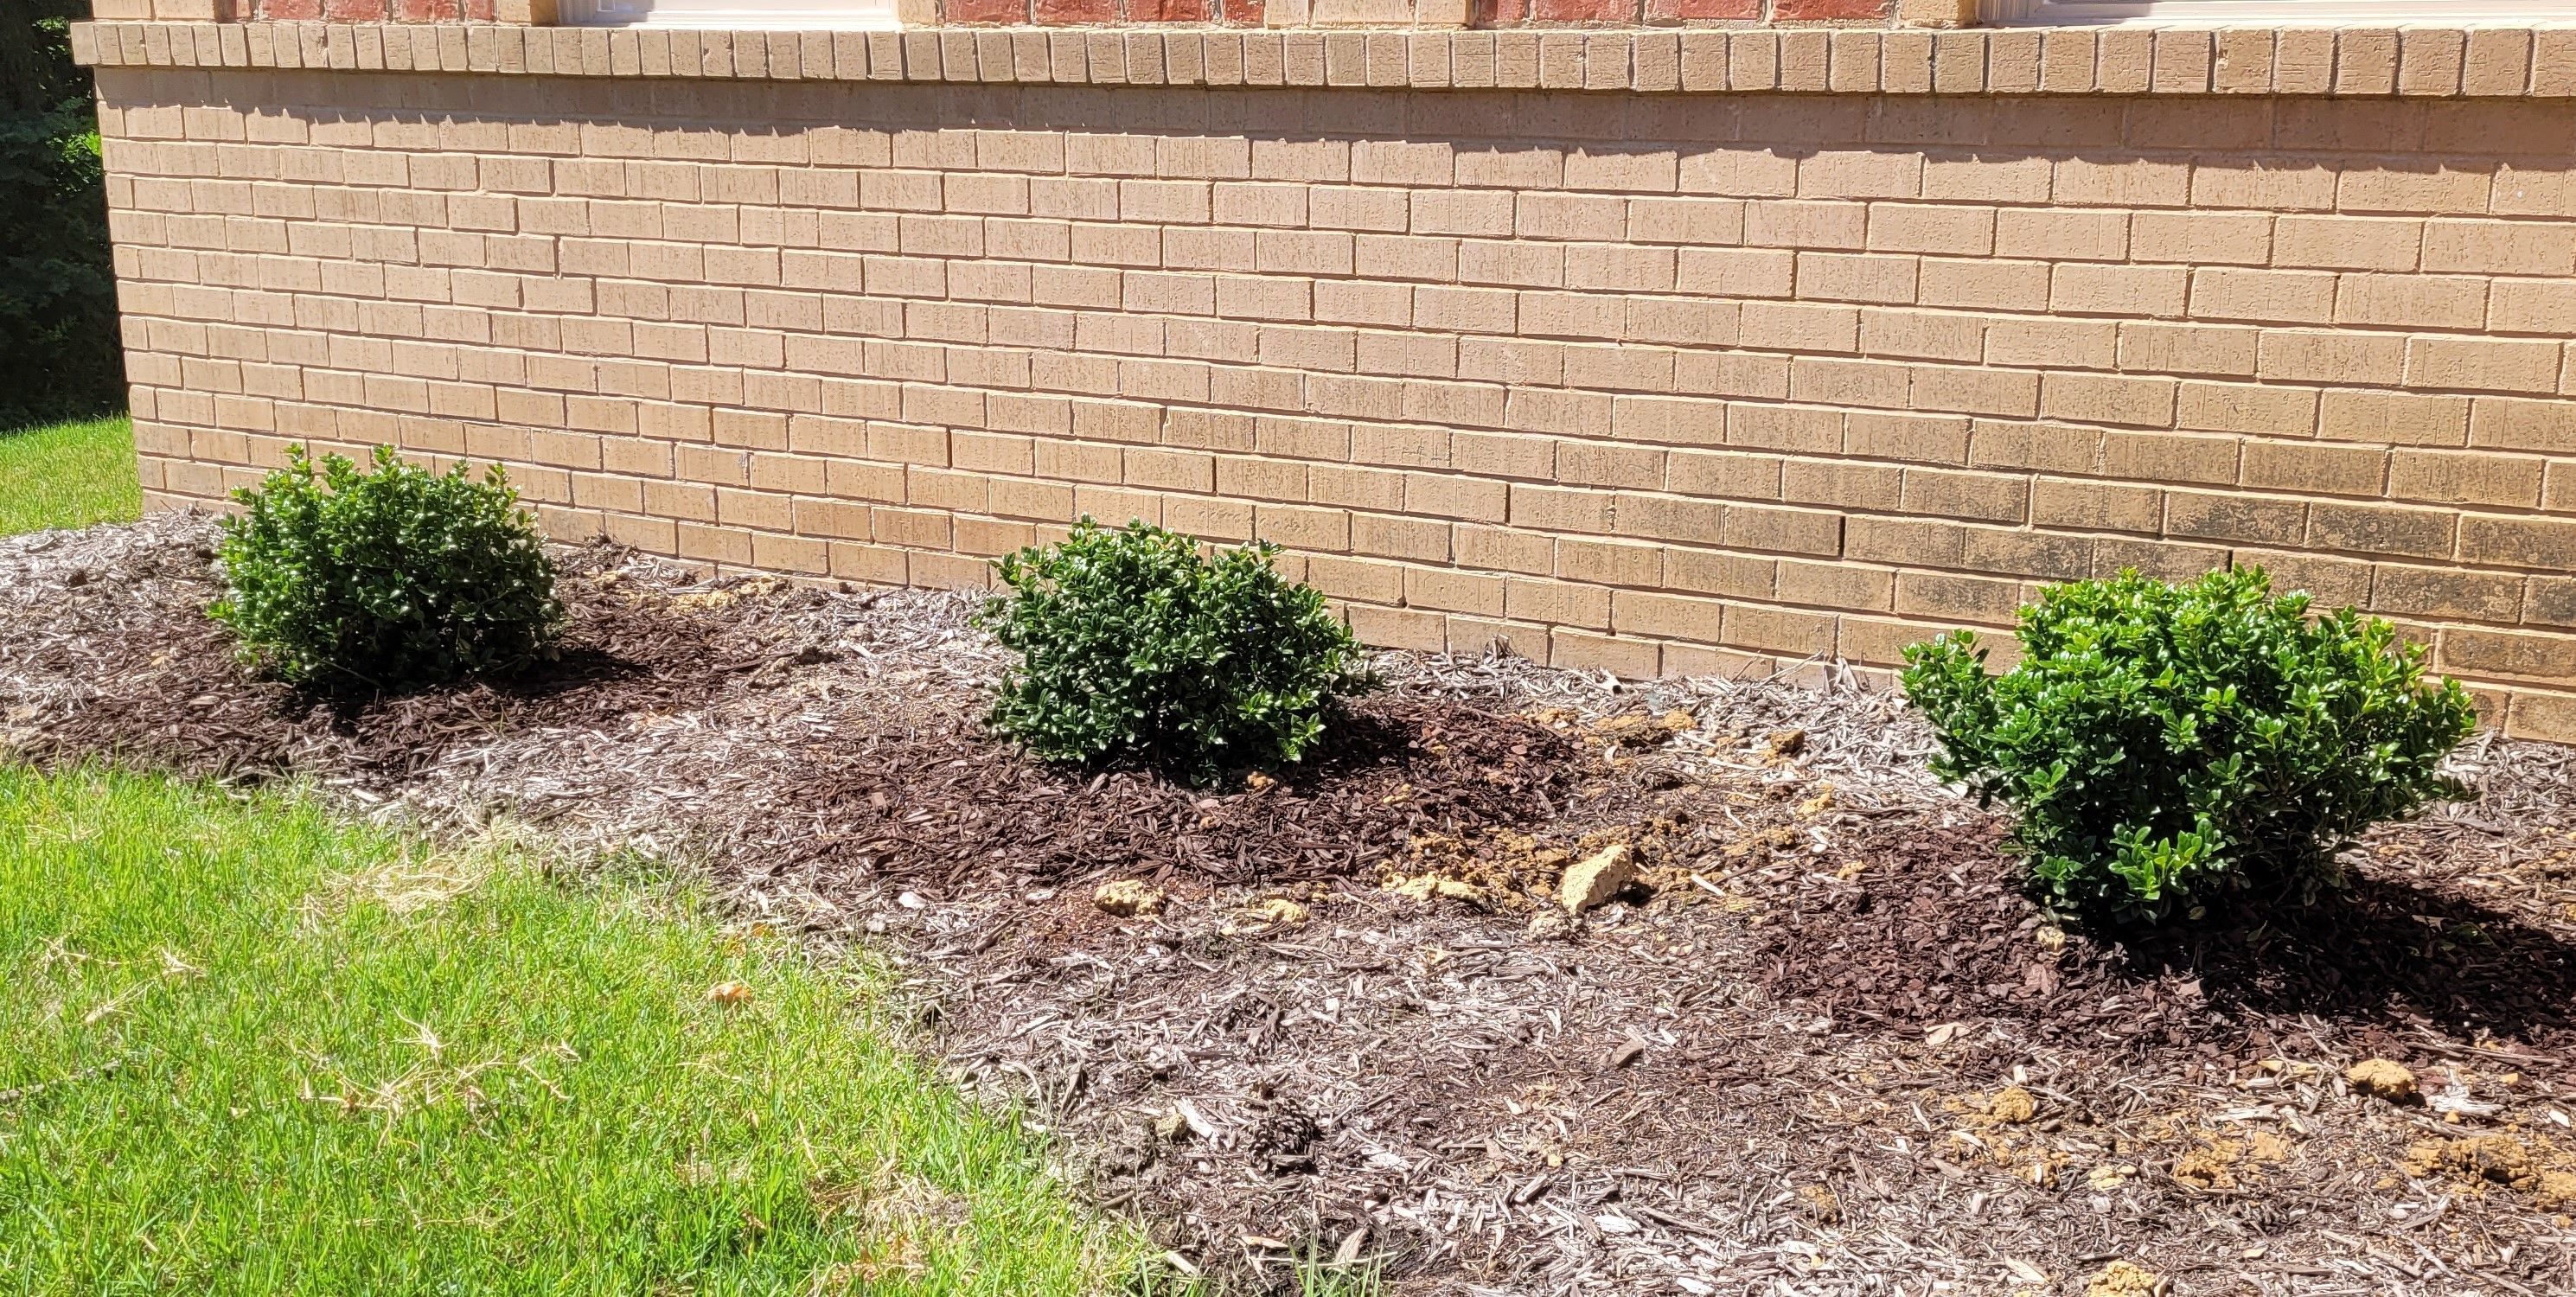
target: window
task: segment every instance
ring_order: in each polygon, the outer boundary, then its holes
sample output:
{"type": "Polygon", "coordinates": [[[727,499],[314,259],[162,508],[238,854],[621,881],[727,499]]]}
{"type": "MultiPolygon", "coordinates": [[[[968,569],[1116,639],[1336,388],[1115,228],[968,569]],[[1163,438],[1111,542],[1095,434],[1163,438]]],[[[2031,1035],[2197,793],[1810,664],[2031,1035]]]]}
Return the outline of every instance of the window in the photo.
{"type": "Polygon", "coordinates": [[[898,28],[894,0],[561,0],[561,21],[567,25],[711,28],[888,29],[898,28]]]}
{"type": "Polygon", "coordinates": [[[2374,24],[2531,21],[2543,19],[2576,19],[2576,0],[1982,0],[1982,15],[1991,22],[2043,24],[2132,21],[2374,24]]]}

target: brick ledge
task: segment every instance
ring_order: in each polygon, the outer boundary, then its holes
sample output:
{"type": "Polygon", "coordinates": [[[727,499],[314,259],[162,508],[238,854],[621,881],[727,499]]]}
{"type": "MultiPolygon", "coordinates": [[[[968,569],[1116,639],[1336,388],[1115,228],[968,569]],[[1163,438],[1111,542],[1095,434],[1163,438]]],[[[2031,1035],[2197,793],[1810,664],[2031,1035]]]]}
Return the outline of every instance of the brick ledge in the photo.
{"type": "Polygon", "coordinates": [[[731,31],[529,27],[497,24],[189,23],[90,21],[72,25],[75,59],[92,67],[307,69],[616,77],[1036,84],[1343,87],[1718,93],[2044,94],[2576,98],[2576,26],[2347,28],[2198,25],[1931,30],[1898,28],[1497,31],[1253,31],[1213,28],[954,28],[900,31],[731,31]]]}

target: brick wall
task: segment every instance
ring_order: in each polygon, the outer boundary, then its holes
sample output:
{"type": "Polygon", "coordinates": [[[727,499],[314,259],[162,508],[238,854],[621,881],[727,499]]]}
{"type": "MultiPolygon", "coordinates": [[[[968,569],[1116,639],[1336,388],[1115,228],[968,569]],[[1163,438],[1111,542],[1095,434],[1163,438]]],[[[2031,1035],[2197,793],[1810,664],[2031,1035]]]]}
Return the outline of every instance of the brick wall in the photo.
{"type": "MultiPolygon", "coordinates": [[[[327,20],[337,22],[444,24],[507,22],[523,24],[530,22],[530,0],[386,0],[94,0],[93,10],[100,19],[125,20],[157,19],[166,22],[190,23],[327,20]]],[[[540,5],[551,18],[552,0],[537,0],[540,5]]]]}
{"type": "MultiPolygon", "coordinates": [[[[1958,27],[1973,17],[1974,0],[904,0],[897,10],[905,27],[1077,26],[1295,28],[1480,28],[1647,27],[1902,23],[1913,26],[1958,27]]],[[[490,23],[553,26],[558,8],[556,0],[93,0],[98,19],[188,22],[490,23]]]]}
{"type": "MultiPolygon", "coordinates": [[[[1147,518],[1217,540],[1272,539],[1378,643],[1475,650],[1501,638],[1527,654],[1631,674],[1767,669],[1819,655],[1884,667],[1906,642],[1952,625],[2003,626],[2039,582],[2138,568],[2170,577],[2237,562],[2403,621],[2527,734],[2576,739],[2576,107],[2530,94],[2553,71],[2524,43],[2518,94],[2476,99],[2387,60],[2387,89],[2362,97],[2097,92],[2165,74],[2088,55],[2079,95],[1890,93],[1897,70],[1873,47],[1868,90],[1782,94],[1784,42],[1718,49],[1719,94],[1173,85],[933,84],[941,75],[829,82],[833,43],[792,36],[729,53],[728,71],[800,81],[102,66],[99,81],[139,441],[154,502],[211,501],[298,441],[502,461],[560,534],[600,533],[685,559],[871,582],[975,584],[989,556],[1052,535],[1078,514],[1147,518]]],[[[1260,80],[1292,41],[1155,45],[1154,80],[1260,80]]],[[[1457,38],[1437,84],[1521,76],[1506,38],[1457,38]]],[[[85,38],[101,63],[152,44],[102,26],[85,38]]],[[[1121,45],[1116,75],[1142,81],[1147,66],[1121,45]]]]}

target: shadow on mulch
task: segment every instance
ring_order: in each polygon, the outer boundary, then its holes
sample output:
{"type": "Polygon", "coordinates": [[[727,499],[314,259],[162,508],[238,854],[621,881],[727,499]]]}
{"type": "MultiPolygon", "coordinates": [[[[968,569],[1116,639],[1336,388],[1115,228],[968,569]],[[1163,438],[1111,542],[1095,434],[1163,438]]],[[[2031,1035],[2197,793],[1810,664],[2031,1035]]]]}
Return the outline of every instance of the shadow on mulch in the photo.
{"type": "Polygon", "coordinates": [[[2403,1049],[2419,1022],[2471,1040],[2484,1035],[2556,1052],[2576,1043],[2576,945],[2467,896],[2398,880],[2357,875],[2347,888],[2304,908],[2287,905],[2245,914],[2217,934],[2168,930],[2137,941],[2137,961],[2196,972],[2212,1000],[2258,1017],[2288,1019],[2310,1013],[2359,1028],[2362,1038],[2403,1049]]]}
{"type": "Polygon", "coordinates": [[[1460,704],[1380,696],[1356,701],[1309,761],[1268,776],[1201,789],[1149,770],[1080,771],[1039,762],[982,733],[973,719],[945,716],[912,731],[883,734],[858,751],[815,755],[794,785],[821,824],[841,826],[780,867],[811,861],[952,888],[989,873],[1046,886],[1114,876],[1234,883],[1281,883],[1359,877],[1421,833],[1536,824],[1553,817],[1574,788],[1579,752],[1569,739],[1524,719],[1460,704]]]}
{"type": "Polygon", "coordinates": [[[2002,825],[1990,819],[1961,829],[1892,825],[1856,851],[1869,867],[1852,881],[1819,877],[1789,900],[1760,952],[1759,973],[1772,992],[1838,1019],[1911,1030],[1979,1018],[2013,1020],[2039,1041],[2100,1043],[2262,1057],[2277,1052],[2280,1042],[2324,1029],[2359,1051],[2404,1058],[2450,1058],[2428,1032],[2494,1041],[2563,1056],[2576,1047],[2576,946],[2458,892],[2365,874],[2310,907],[2247,908],[2203,923],[2128,934],[2059,933],[2020,889],[2015,867],[2000,845],[2002,825]]]}

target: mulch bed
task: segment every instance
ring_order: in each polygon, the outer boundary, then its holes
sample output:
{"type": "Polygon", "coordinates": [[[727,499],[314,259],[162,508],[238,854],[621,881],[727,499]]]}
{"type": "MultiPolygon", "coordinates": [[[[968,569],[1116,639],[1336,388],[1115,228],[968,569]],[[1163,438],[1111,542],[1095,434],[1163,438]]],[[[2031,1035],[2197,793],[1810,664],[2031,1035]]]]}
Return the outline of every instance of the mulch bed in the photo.
{"type": "Polygon", "coordinates": [[[1185,1261],[1244,1289],[1289,1288],[1294,1250],[1364,1252],[1405,1292],[1865,1293],[2071,1291],[2114,1256],[2166,1273],[2181,1292],[2549,1292],[2576,1286],[2569,1220],[2538,1174],[2575,1166],[2576,810],[2569,750],[2482,740],[2465,758],[2484,798],[2374,833],[2349,856],[2355,887],[2313,910],[2238,913],[2168,933],[2094,933],[2053,925],[2015,886],[1998,819],[1940,789],[1920,764],[1929,736],[1885,695],[1710,680],[1631,686],[1514,661],[1384,657],[1394,688],[1358,703],[1332,749],[1292,775],[1196,788],[1135,770],[1070,771],[1026,761],[975,723],[1001,656],[946,595],[818,590],[670,571],[602,545],[564,550],[574,628],[561,661],[518,682],[362,701],[317,699],[245,677],[201,609],[213,593],[201,521],[164,514],[135,527],[0,542],[0,750],[50,764],[107,757],[232,778],[289,777],[443,831],[516,815],[585,850],[640,848],[694,857],[745,915],[879,948],[951,1072],[1058,1133],[1102,1200],[1141,1219],[1185,1261]],[[1643,882],[1577,925],[1546,917],[1553,868],[1616,843],[1638,855],[1643,882]],[[2414,1066],[2426,1101],[2410,1108],[2346,1093],[2341,1069],[2372,1055],[2414,1066]],[[1090,904],[1092,883],[1144,879],[1171,893],[1164,914],[1118,920],[1090,904]],[[1482,891],[1395,894],[1382,881],[1454,869],[1482,891]]]}
{"type": "Polygon", "coordinates": [[[360,697],[303,690],[245,673],[227,630],[202,614],[220,590],[208,547],[191,544],[127,549],[106,562],[73,566],[46,593],[22,586],[21,594],[46,599],[44,633],[8,645],[8,666],[27,675],[79,681],[79,687],[24,706],[41,708],[43,720],[18,747],[37,761],[109,756],[220,776],[276,775],[325,764],[381,780],[407,777],[458,745],[506,729],[605,726],[639,714],[680,712],[703,705],[735,677],[782,664],[773,647],[740,633],[715,600],[695,605],[659,597],[638,598],[621,583],[628,553],[600,543],[560,553],[568,625],[553,658],[510,680],[360,697]]]}
{"type": "Polygon", "coordinates": [[[2216,1049],[2243,1064],[2270,1057],[2329,1022],[2354,1051],[2426,1066],[2464,1056],[2455,1041],[2485,1041],[2484,1053],[2563,1071],[2576,1054],[2576,943],[2458,887],[2364,873],[2312,905],[2226,908],[2198,923],[2144,931],[2091,933],[2061,929],[2016,885],[2014,865],[2001,853],[2002,820],[1981,817],[1969,827],[1928,834],[1919,824],[1883,829],[1855,845],[1868,870],[1799,892],[1757,955],[1767,985],[1776,993],[1834,1015],[1917,1029],[1973,1017],[2014,1020],[2036,1040],[2118,1042],[2142,1056],[2157,1049],[2216,1049]]]}
{"type": "MultiPolygon", "coordinates": [[[[2002,845],[2007,824],[1998,816],[1967,816],[1956,830],[1927,835],[1917,826],[1887,826],[1854,846],[1868,867],[1853,878],[1812,878],[1792,895],[1756,956],[1766,987],[1825,1013],[1916,1030],[1978,1016],[2020,1023],[2030,1040],[2116,1042],[2141,1059],[2167,1049],[2246,1064],[2279,1056],[2291,1042],[2335,1042],[2353,1053],[2430,1066],[2470,1058],[2502,1059],[2560,1081],[2576,1081],[2576,949],[2562,921],[2494,904],[2494,890],[2474,890],[2457,878],[2413,878],[2364,868],[2311,906],[2223,906],[2200,922],[2135,932],[2085,932],[2056,925],[2024,890],[2002,845]]],[[[2392,826],[2375,835],[2364,856],[2390,860],[2424,848],[2422,826],[2392,826]]],[[[2550,811],[2531,808],[2543,842],[2550,840],[2550,811]]],[[[2559,873],[2576,866],[2573,852],[2553,859],[2559,873]]]]}

